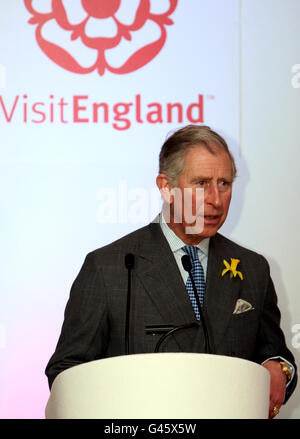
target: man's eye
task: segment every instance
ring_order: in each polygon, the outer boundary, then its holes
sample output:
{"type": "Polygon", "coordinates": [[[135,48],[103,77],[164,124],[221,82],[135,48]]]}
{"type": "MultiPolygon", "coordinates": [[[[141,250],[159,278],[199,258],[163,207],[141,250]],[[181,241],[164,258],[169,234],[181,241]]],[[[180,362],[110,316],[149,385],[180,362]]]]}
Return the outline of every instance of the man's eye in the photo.
{"type": "Polygon", "coordinates": [[[231,182],[229,181],[223,180],[219,182],[219,186],[220,190],[224,190],[222,191],[229,189],[231,184],[231,182]]]}
{"type": "Polygon", "coordinates": [[[202,187],[208,187],[209,186],[209,182],[204,180],[202,180],[198,182],[198,185],[202,187]]]}

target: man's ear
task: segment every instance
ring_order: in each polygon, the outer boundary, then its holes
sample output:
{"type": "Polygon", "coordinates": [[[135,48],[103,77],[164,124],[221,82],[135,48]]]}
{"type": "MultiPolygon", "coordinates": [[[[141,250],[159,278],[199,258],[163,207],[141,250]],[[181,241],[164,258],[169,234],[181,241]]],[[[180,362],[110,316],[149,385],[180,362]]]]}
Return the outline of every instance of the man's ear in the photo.
{"type": "Polygon", "coordinates": [[[171,192],[172,188],[172,186],[166,174],[161,173],[157,176],[156,181],[157,187],[158,187],[164,201],[168,204],[172,204],[173,202],[173,197],[171,192]]]}

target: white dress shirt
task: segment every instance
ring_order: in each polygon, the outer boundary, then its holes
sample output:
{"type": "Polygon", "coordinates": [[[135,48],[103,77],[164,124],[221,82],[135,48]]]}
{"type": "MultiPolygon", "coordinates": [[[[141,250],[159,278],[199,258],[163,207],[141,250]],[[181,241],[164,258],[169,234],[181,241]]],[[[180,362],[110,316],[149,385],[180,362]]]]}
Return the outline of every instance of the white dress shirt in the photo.
{"type": "MultiPolygon", "coordinates": [[[[188,272],[184,271],[181,260],[182,256],[186,254],[182,248],[187,245],[179,238],[167,224],[164,218],[162,212],[160,215],[160,225],[162,229],[163,233],[167,240],[172,251],[185,284],[187,280],[188,276],[188,272]]],[[[204,275],[206,282],[206,277],[208,256],[209,242],[209,238],[205,238],[196,246],[199,249],[198,254],[199,259],[203,267],[204,275]]]]}

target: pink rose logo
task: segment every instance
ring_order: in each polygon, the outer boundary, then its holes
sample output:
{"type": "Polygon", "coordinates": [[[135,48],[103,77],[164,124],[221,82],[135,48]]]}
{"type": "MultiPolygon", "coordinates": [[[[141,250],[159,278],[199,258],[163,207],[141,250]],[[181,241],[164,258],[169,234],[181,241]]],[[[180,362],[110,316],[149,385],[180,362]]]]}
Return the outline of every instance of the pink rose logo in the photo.
{"type": "Polygon", "coordinates": [[[63,68],[74,73],[85,74],[97,70],[100,76],[107,70],[113,73],[124,74],[132,72],[142,67],[151,61],[161,50],[166,40],[166,26],[174,24],[170,17],[176,8],[178,0],[45,0],[24,0],[25,7],[33,15],[29,20],[30,24],[36,25],[36,39],[39,46],[50,59],[63,68]]]}

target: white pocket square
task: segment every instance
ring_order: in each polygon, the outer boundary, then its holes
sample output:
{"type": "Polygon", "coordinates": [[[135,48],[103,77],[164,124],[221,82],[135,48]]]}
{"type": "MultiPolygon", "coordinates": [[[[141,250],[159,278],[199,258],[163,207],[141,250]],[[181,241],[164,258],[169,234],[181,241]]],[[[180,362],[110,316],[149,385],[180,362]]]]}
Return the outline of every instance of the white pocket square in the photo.
{"type": "Polygon", "coordinates": [[[234,308],[233,314],[240,314],[254,309],[252,305],[248,302],[247,301],[242,299],[238,299],[235,305],[235,310],[234,308]]]}

